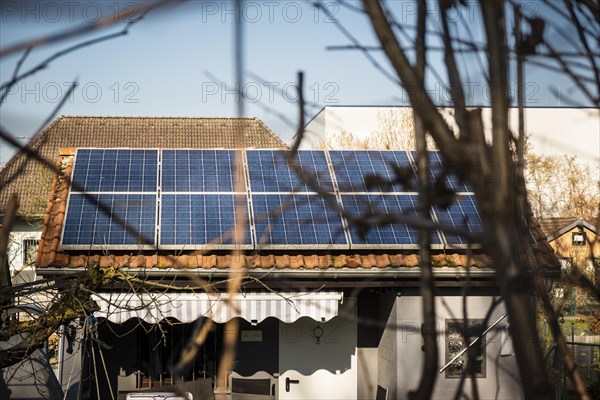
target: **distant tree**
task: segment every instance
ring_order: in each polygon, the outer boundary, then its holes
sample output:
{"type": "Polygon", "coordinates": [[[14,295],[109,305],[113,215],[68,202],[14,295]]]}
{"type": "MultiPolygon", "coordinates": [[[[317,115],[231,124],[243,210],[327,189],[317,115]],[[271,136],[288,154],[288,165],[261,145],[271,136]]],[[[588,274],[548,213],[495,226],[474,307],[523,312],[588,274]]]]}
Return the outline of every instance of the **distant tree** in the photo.
{"type": "Polygon", "coordinates": [[[350,131],[343,130],[338,133],[331,134],[326,138],[322,139],[320,144],[321,148],[326,149],[369,149],[369,144],[367,138],[363,138],[350,131]]]}
{"type": "MultiPolygon", "coordinates": [[[[416,146],[414,114],[410,108],[406,107],[396,108],[395,106],[378,111],[377,116],[377,127],[372,134],[364,136],[360,136],[353,132],[343,130],[339,133],[332,134],[323,140],[321,146],[328,149],[364,149],[387,150],[415,150],[416,146]]],[[[428,136],[428,146],[431,150],[435,148],[435,142],[428,136]]]]}
{"type": "Polygon", "coordinates": [[[576,156],[555,156],[543,155],[530,152],[526,156],[526,165],[525,174],[530,203],[534,213],[538,218],[561,217],[573,217],[582,218],[594,224],[600,215],[600,170],[590,165],[577,160],[576,156]]]}

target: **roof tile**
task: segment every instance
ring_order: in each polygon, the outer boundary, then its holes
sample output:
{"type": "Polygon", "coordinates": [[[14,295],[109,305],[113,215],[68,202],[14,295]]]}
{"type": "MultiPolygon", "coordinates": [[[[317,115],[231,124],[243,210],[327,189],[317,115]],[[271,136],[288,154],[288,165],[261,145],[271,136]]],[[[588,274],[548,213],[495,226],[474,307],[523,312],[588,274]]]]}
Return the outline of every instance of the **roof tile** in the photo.
{"type": "Polygon", "coordinates": [[[333,263],[333,267],[336,268],[341,268],[347,265],[347,260],[346,255],[342,254],[335,257],[334,258],[333,263]]]}
{"type": "Polygon", "coordinates": [[[301,268],[304,267],[304,260],[302,255],[292,255],[294,256],[290,256],[290,268],[295,269],[301,268]]]}
{"type": "Polygon", "coordinates": [[[170,268],[174,266],[173,258],[169,256],[160,255],[159,257],[158,255],[157,265],[155,265],[159,268],[170,268]]]}
{"type": "Polygon", "coordinates": [[[388,254],[383,254],[381,255],[376,256],[377,264],[377,266],[381,268],[385,268],[392,264],[389,256],[388,254]]]}
{"type": "Polygon", "coordinates": [[[363,264],[363,268],[370,268],[377,267],[377,260],[375,255],[373,254],[369,254],[365,256],[362,256],[363,264]]]}
{"type": "Polygon", "coordinates": [[[279,269],[283,269],[289,267],[290,265],[290,257],[287,255],[281,255],[279,256],[275,256],[275,267],[279,269]]]}
{"type": "Polygon", "coordinates": [[[152,254],[154,255],[146,256],[146,261],[145,265],[147,269],[153,268],[154,267],[158,265],[158,255],[156,254],[152,254]]]}

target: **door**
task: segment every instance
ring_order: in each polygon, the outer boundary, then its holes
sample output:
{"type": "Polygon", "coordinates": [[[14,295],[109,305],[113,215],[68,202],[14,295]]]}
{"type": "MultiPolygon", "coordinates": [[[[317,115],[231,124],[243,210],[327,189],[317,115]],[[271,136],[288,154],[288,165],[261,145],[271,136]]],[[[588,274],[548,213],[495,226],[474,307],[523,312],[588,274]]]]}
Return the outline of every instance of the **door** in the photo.
{"type": "Polygon", "coordinates": [[[291,324],[280,322],[279,327],[279,365],[278,400],[312,400],[325,399],[330,400],[357,399],[356,323],[338,316],[327,322],[317,322],[307,317],[302,318],[291,324]]]}

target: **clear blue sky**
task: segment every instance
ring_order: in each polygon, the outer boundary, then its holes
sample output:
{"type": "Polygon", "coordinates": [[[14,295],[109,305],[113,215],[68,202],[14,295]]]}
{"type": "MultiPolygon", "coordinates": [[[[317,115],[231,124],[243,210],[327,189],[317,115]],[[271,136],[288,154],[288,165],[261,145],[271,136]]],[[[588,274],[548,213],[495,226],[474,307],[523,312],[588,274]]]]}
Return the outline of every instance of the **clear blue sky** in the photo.
{"type": "MultiPolygon", "coordinates": [[[[131,28],[129,35],[79,50],[52,63],[50,67],[18,84],[0,109],[1,124],[16,136],[31,136],[45,119],[76,77],[81,83],[59,114],[74,115],[232,116],[236,116],[236,96],[213,78],[218,78],[233,88],[234,74],[233,37],[234,19],[232,2],[212,1],[192,1],[169,9],[151,13],[142,21],[131,28]]],[[[246,115],[259,117],[284,139],[289,140],[294,131],[278,117],[262,110],[267,107],[297,122],[293,84],[299,70],[305,71],[306,97],[315,104],[308,108],[309,117],[326,105],[389,105],[406,104],[406,96],[401,89],[377,71],[360,51],[327,51],[326,46],[352,44],[322,10],[318,11],[309,1],[247,1],[244,7],[246,94],[256,102],[247,102],[246,115]],[[286,89],[286,96],[281,95],[281,88],[286,89]]],[[[0,47],[53,33],[107,16],[126,7],[136,6],[134,2],[99,1],[16,2],[4,0],[1,4],[0,47]]],[[[532,85],[528,94],[529,104],[537,106],[558,106],[561,102],[548,90],[550,83],[565,91],[570,85],[552,74],[530,71],[526,78],[532,85]]],[[[376,40],[365,17],[332,1],[323,1],[336,19],[364,45],[377,45],[376,40]]],[[[474,58],[463,58],[473,90],[472,104],[485,104],[485,81],[479,72],[474,58]]],[[[478,9],[469,9],[457,17],[453,29],[466,36],[466,28],[473,29],[471,34],[484,40],[482,33],[475,28],[478,9]]],[[[77,42],[71,40],[34,50],[21,69],[26,70],[55,52],[77,42]]],[[[399,22],[410,22],[414,4],[410,1],[389,1],[399,22]]],[[[10,78],[20,53],[0,60],[0,79],[3,83],[10,78]]],[[[428,87],[441,103],[444,99],[438,78],[430,74],[428,87]]],[[[76,39],[81,40],[120,30],[120,25],[76,39]]],[[[9,146],[2,144],[2,162],[6,162],[10,154],[9,146]]],[[[372,55],[389,70],[389,66],[378,51],[372,55]]],[[[440,69],[441,58],[432,57],[431,62],[440,69]]]]}

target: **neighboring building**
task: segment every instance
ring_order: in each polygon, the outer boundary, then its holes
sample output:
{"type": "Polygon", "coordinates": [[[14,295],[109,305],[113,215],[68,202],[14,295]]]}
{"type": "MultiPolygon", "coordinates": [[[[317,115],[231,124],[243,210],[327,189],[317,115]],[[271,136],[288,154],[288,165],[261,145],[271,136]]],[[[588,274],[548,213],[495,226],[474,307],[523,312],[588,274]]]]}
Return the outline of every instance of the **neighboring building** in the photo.
{"type": "Polygon", "coordinates": [[[263,122],[256,118],[194,118],[172,117],[107,117],[85,116],[61,116],[54,121],[28,144],[27,148],[40,156],[47,165],[43,164],[24,153],[17,153],[0,171],[0,215],[4,214],[9,200],[13,194],[17,194],[19,202],[18,219],[12,230],[13,234],[9,251],[10,272],[15,283],[35,280],[34,262],[48,203],[48,196],[55,173],[48,166],[56,166],[56,158],[60,148],[69,147],[91,147],[114,148],[118,147],[155,148],[225,148],[240,147],[236,145],[235,134],[238,128],[244,127],[244,142],[246,146],[260,148],[286,148],[286,144],[273,133],[263,122]]]}
{"type": "MultiPolygon", "coordinates": [[[[547,155],[573,155],[581,157],[583,161],[597,161],[600,157],[600,116],[597,108],[535,107],[526,107],[524,112],[526,125],[526,133],[534,152],[547,155]],[[578,132],[574,137],[572,132],[578,132]]],[[[320,148],[321,141],[329,137],[338,135],[343,132],[349,132],[359,137],[367,137],[386,127],[386,121],[394,120],[394,113],[401,113],[411,112],[411,108],[407,106],[325,106],[310,120],[305,129],[306,147],[320,148]]],[[[510,127],[513,131],[518,132],[518,108],[510,108],[509,113],[509,121],[510,127]]],[[[482,106],[484,125],[487,134],[491,134],[491,108],[482,106]]],[[[448,116],[447,120],[451,125],[455,120],[449,116],[453,113],[453,108],[442,108],[442,115],[448,116]]]]}
{"type": "MultiPolygon", "coordinates": [[[[555,252],[561,263],[563,270],[565,276],[571,273],[571,268],[576,267],[592,282],[590,283],[597,285],[600,280],[600,245],[599,228],[595,225],[585,220],[574,217],[566,218],[548,218],[540,220],[540,225],[550,244],[555,252]]],[[[562,296],[564,288],[557,288],[557,295],[562,296]]],[[[573,312],[576,301],[571,304],[573,312]]],[[[572,291],[574,295],[578,291],[572,291]]]]}
{"type": "Polygon", "coordinates": [[[593,267],[593,260],[600,258],[600,238],[598,238],[598,227],[586,220],[574,217],[566,218],[545,218],[540,220],[540,225],[550,244],[561,261],[577,262],[579,267],[588,268],[593,267]]]}

